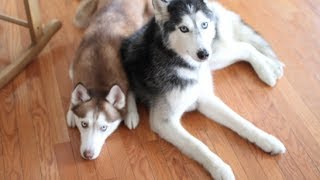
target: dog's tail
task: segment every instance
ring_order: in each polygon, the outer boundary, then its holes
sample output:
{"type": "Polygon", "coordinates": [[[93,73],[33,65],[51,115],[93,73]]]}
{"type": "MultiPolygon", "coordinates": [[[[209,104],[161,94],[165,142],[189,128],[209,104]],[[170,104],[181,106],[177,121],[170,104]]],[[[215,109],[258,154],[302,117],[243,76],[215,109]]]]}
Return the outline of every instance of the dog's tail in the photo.
{"type": "Polygon", "coordinates": [[[81,0],[81,1],[76,11],[76,13],[74,19],[74,25],[80,28],[85,28],[89,25],[91,18],[97,9],[99,0],[81,0]]]}
{"type": "Polygon", "coordinates": [[[243,21],[241,20],[236,23],[234,31],[237,39],[240,41],[246,42],[251,44],[252,45],[260,52],[270,58],[274,59],[278,59],[275,53],[272,49],[268,42],[265,40],[263,38],[260,34],[255,31],[247,24],[243,21]]]}

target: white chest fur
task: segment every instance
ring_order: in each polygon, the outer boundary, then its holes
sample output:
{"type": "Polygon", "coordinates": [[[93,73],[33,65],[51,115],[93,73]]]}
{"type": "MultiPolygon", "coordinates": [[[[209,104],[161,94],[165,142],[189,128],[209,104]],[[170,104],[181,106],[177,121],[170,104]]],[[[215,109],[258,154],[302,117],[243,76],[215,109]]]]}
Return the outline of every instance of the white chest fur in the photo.
{"type": "Polygon", "coordinates": [[[190,111],[194,110],[197,106],[197,101],[200,96],[206,95],[210,92],[211,94],[213,91],[213,83],[210,69],[207,62],[205,62],[200,65],[198,70],[195,71],[181,68],[176,71],[179,77],[185,79],[189,79],[196,80],[197,83],[194,84],[189,86],[188,87],[183,89],[177,88],[167,93],[166,94],[166,103],[167,103],[173,108],[177,108],[184,112],[186,111],[190,111]]]}

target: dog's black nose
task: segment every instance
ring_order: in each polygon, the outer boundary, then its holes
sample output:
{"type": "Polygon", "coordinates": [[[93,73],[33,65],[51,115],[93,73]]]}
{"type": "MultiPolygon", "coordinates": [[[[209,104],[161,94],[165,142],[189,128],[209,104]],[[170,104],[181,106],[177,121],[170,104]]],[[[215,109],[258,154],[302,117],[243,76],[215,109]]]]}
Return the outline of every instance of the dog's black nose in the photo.
{"type": "Polygon", "coordinates": [[[202,49],[198,51],[197,54],[198,58],[201,60],[205,60],[209,57],[209,53],[206,51],[208,50],[202,49]]]}
{"type": "Polygon", "coordinates": [[[91,160],[92,159],[94,154],[93,153],[92,151],[87,150],[85,151],[84,151],[83,155],[86,159],[91,160]]]}

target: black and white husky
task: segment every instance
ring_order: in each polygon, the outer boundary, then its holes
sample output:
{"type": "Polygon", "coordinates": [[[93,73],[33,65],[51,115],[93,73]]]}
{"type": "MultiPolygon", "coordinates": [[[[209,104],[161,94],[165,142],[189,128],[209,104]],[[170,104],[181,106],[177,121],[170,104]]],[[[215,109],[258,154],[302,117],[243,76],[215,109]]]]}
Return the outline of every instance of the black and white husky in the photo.
{"type": "MultiPolygon", "coordinates": [[[[276,82],[283,74],[283,65],[278,59],[266,41],[241,21],[238,15],[225,9],[216,2],[207,2],[203,0],[152,0],[155,12],[155,17],[139,31],[124,42],[122,48],[123,63],[125,67],[131,86],[134,91],[136,98],[150,107],[150,123],[152,130],[177,147],[184,153],[204,166],[215,179],[234,179],[234,175],[230,167],[204,144],[185,130],[180,123],[180,119],[184,112],[188,111],[197,110],[209,118],[229,128],[270,154],[280,154],[286,151],[285,146],[275,137],[263,131],[233,111],[218,98],[214,93],[211,71],[223,68],[240,60],[244,60],[251,64],[261,80],[273,87],[276,82]]],[[[127,123],[129,128],[135,128],[138,124],[137,118],[135,122],[127,123]]]]}

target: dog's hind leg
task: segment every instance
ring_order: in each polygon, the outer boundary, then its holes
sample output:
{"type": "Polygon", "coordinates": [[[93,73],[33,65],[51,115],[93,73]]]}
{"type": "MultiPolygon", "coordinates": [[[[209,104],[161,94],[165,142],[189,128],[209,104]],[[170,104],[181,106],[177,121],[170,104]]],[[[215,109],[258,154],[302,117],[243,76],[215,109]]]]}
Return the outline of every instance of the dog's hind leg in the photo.
{"type": "Polygon", "coordinates": [[[139,116],[137,111],[136,100],[135,102],[135,97],[132,91],[129,91],[127,98],[127,106],[128,110],[127,115],[124,121],[125,125],[130,129],[134,129],[138,126],[139,122],[139,116]]]}
{"type": "Polygon", "coordinates": [[[267,133],[256,127],[251,123],[236,113],[230,108],[226,105],[216,96],[212,95],[211,97],[205,96],[201,97],[198,102],[199,106],[198,105],[198,110],[206,116],[211,119],[229,128],[240,135],[242,137],[257,145],[259,147],[266,152],[272,154],[276,154],[285,153],[286,149],[282,142],[275,137],[267,133]]]}
{"type": "Polygon", "coordinates": [[[215,51],[211,60],[210,61],[210,69],[215,70],[221,69],[239,61],[245,61],[251,64],[257,74],[261,80],[270,86],[274,86],[278,80],[283,76],[283,69],[284,65],[280,61],[276,61],[266,56],[260,52],[253,46],[251,44],[244,42],[233,41],[229,42],[219,43],[219,46],[215,47],[215,51]]]}
{"type": "Polygon", "coordinates": [[[266,56],[276,61],[279,61],[278,58],[267,41],[258,33],[252,28],[247,24],[243,21],[241,20],[234,23],[234,36],[238,41],[242,42],[246,42],[252,45],[253,46],[260,52],[266,56]]]}
{"type": "Polygon", "coordinates": [[[204,144],[200,141],[194,137],[184,129],[180,123],[180,118],[182,113],[174,113],[170,112],[171,110],[163,106],[155,106],[150,109],[150,124],[152,129],[160,136],[175,146],[182,151],[182,152],[202,165],[207,169],[214,179],[221,180],[231,180],[235,179],[232,170],[229,165],[225,163],[204,144]]]}

